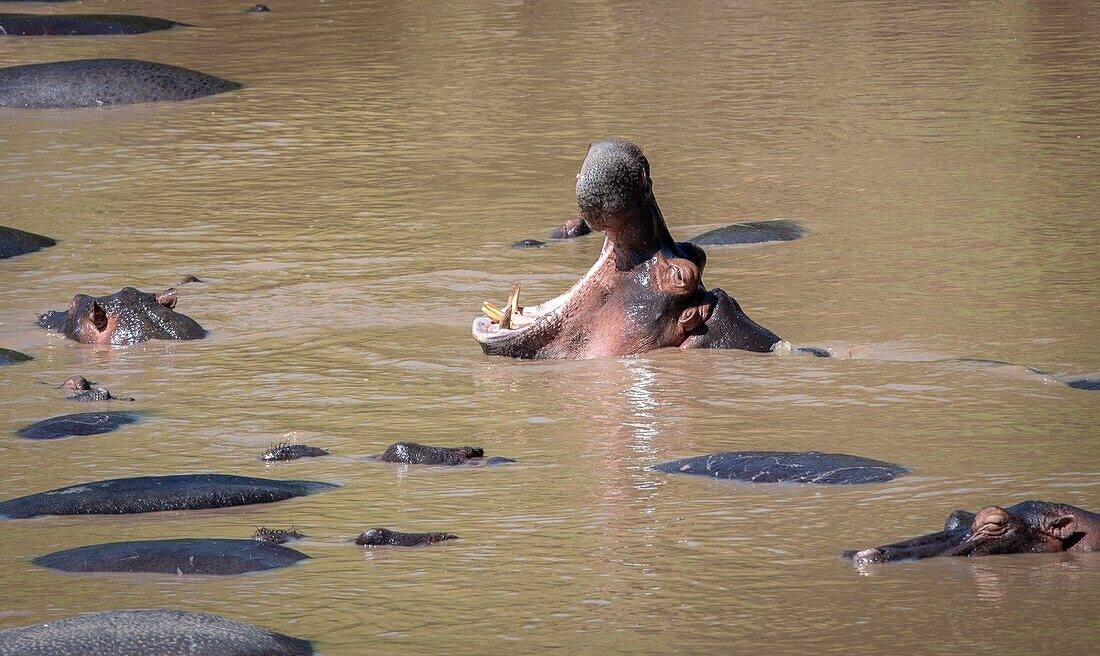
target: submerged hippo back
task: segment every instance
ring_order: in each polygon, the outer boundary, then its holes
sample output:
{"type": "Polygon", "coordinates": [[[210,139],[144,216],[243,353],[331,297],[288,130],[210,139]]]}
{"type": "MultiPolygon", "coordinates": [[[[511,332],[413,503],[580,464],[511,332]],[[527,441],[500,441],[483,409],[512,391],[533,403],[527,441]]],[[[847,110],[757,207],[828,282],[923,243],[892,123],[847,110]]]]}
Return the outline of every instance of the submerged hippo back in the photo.
{"type": "Polygon", "coordinates": [[[311,644],[307,641],[280,634],[252,625],[218,616],[175,610],[120,610],[88,614],[51,622],[0,631],[0,655],[41,656],[73,656],[91,654],[102,656],[164,656],[170,654],[186,654],[190,656],[239,656],[261,654],[268,656],[302,656],[314,653],[311,644]]]}
{"type": "Polygon", "coordinates": [[[28,108],[66,108],[156,102],[193,99],[237,89],[243,86],[238,83],[177,66],[145,61],[120,59],[93,59],[18,66],[0,69],[0,106],[28,108]]]}

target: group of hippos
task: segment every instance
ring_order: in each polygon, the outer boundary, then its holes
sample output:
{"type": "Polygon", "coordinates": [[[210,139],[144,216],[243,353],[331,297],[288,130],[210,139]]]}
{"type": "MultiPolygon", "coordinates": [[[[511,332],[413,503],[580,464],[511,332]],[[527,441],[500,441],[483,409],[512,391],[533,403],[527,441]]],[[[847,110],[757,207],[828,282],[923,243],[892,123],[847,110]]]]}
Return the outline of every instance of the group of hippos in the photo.
{"type": "MultiPolygon", "coordinates": [[[[830,356],[826,349],[792,346],[748,317],[731,295],[702,283],[707,256],[701,246],[798,239],[806,233],[790,220],[734,224],[683,242],[674,242],[653,193],[649,162],[637,146],[620,140],[591,144],[575,183],[579,215],[550,234],[553,239],[571,239],[596,230],[607,235],[599,258],[586,274],[562,295],[534,306],[520,305],[518,283],[502,308],[486,302],[471,331],[486,354],[531,359],[573,359],[624,356],[665,348],[710,348],[830,356]]],[[[86,614],[55,622],[0,631],[0,654],[132,654],[137,644],[149,654],[310,654],[313,643],[223,617],[183,611],[135,609],[86,614]]],[[[280,480],[207,473],[136,477],[88,482],[0,501],[0,519],[18,519],[54,515],[115,514],[197,510],[273,502],[323,492],[338,485],[310,480],[280,480]]],[[[1007,507],[989,506],[976,512],[953,511],[941,531],[882,546],[842,554],[860,565],[924,557],[1100,550],[1100,515],[1067,504],[1027,501],[1007,507]]],[[[179,67],[133,60],[86,60],[0,68],[0,107],[59,108],[190,99],[240,88],[239,84],[179,67]]],[[[36,557],[35,565],[68,572],[154,572],[174,574],[230,575],[284,567],[310,558],[286,543],[305,537],[293,529],[260,529],[249,539],[182,538],[87,545],[36,557]]],[[[125,346],[153,339],[194,340],[207,335],[200,323],[176,310],[178,289],[152,294],[128,287],[108,296],[75,295],[67,309],[40,315],[38,325],[80,343],[125,346]]],[[[656,471],[759,483],[836,485],[884,483],[906,474],[906,467],[851,455],[763,451],[715,453],[654,465],[656,471]]],[[[0,35],[126,34],[179,27],[180,23],[141,16],[0,14],[0,35]]],[[[48,440],[106,433],[140,420],[134,412],[106,411],[68,414],[30,424],[17,433],[24,439],[48,440]]],[[[495,466],[515,462],[503,457],[488,458],[478,447],[442,447],[400,441],[372,459],[411,466],[495,466]]],[[[365,547],[415,547],[456,539],[446,532],[407,533],[374,527],[354,540],[365,547]]],[[[0,259],[57,245],[50,238],[0,226],[0,259]]],[[[76,375],[61,385],[74,401],[108,402],[119,398],[76,375]]],[[[266,461],[328,456],[328,450],[301,444],[277,444],[260,457],[266,461]]],[[[29,361],[32,356],[0,348],[0,365],[29,361]]],[[[1094,378],[1066,382],[1083,390],[1100,388],[1094,378]]],[[[523,240],[516,248],[546,246],[541,240],[523,240]]],[[[178,285],[203,282],[190,275],[178,285]]]]}

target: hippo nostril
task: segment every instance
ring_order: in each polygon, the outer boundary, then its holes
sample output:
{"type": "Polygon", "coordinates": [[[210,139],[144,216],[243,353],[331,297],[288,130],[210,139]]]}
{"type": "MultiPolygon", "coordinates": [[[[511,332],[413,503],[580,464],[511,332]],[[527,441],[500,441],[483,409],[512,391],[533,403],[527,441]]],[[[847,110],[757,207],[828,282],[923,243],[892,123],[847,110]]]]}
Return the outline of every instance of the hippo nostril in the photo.
{"type": "Polygon", "coordinates": [[[93,303],[92,309],[90,313],[89,317],[93,326],[97,331],[102,332],[108,327],[108,319],[105,309],[97,303],[93,303]]]}
{"type": "Polygon", "coordinates": [[[859,551],[853,556],[853,561],[858,564],[867,564],[883,561],[884,554],[879,548],[871,548],[859,551]]]}

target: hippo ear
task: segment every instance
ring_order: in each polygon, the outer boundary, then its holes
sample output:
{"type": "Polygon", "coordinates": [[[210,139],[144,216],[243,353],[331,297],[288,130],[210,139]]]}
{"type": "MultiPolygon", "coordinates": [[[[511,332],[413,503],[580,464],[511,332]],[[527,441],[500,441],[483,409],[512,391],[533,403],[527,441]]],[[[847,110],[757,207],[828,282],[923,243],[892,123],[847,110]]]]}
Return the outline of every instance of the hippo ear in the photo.
{"type": "Polygon", "coordinates": [[[1077,530],[1077,523],[1076,518],[1072,514],[1062,513],[1057,513],[1047,518],[1044,522],[1044,532],[1061,540],[1065,540],[1071,537],[1077,530]]]}
{"type": "Polygon", "coordinates": [[[88,317],[96,331],[102,332],[106,330],[108,325],[108,320],[106,311],[99,303],[93,301],[88,317]]]}
{"type": "Polygon", "coordinates": [[[156,301],[161,305],[172,310],[175,306],[178,298],[178,291],[174,288],[170,288],[156,297],[156,301]]]}

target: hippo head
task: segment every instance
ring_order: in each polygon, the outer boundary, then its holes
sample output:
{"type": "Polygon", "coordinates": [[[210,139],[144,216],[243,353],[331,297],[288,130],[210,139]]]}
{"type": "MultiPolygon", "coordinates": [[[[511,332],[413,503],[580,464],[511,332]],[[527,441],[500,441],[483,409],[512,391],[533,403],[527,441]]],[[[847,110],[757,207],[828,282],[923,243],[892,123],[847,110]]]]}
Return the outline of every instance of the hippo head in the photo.
{"type": "Polygon", "coordinates": [[[950,515],[943,530],[897,543],[842,554],[858,564],[865,564],[942,556],[974,556],[1002,554],[1100,550],[1100,516],[1068,504],[1056,504],[1040,501],[1026,501],[1008,508],[989,506],[975,513],[957,510],[950,515]]]}
{"type": "Polygon", "coordinates": [[[664,347],[697,348],[731,348],[762,352],[770,351],[781,339],[746,316],[734,299],[719,289],[707,290],[701,280],[706,261],[704,250],[692,244],[674,242],[653,194],[649,163],[639,147],[619,140],[591,144],[577,179],[576,194],[583,222],[607,235],[600,257],[587,273],[564,294],[535,306],[519,306],[517,285],[507,305],[501,311],[486,303],[485,315],[474,320],[472,332],[487,354],[527,358],[579,359],[640,353],[664,347]]]}
{"type": "Polygon", "coordinates": [[[160,294],[147,293],[128,287],[112,295],[100,297],[77,294],[66,311],[50,311],[40,316],[37,322],[39,326],[60,332],[70,338],[80,342],[119,345],[129,345],[153,339],[175,339],[184,340],[199,339],[205,336],[205,330],[191,318],[174,310],[177,300],[177,292],[173,287],[160,294]]]}

